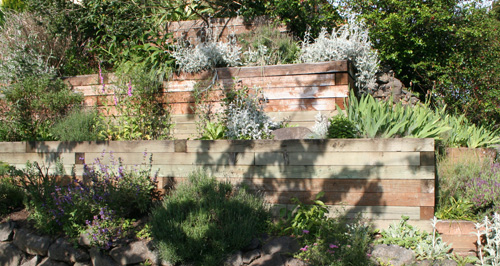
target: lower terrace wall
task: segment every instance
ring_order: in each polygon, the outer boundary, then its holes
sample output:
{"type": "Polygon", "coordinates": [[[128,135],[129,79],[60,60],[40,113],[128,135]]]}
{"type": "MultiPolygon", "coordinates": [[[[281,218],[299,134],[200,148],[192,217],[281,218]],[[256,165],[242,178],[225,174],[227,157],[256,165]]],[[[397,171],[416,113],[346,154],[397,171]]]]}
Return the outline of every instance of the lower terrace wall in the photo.
{"type": "MultiPolygon", "coordinates": [[[[53,168],[56,160],[60,160],[65,166],[67,173],[74,171],[75,176],[82,176],[84,163],[90,164],[104,153],[111,152],[115,158],[120,157],[125,167],[132,167],[147,161],[152,154],[152,171],[158,170],[160,187],[164,188],[183,181],[193,171],[198,168],[205,168],[219,179],[229,181],[235,184],[245,184],[251,189],[260,192],[266,200],[276,206],[291,206],[291,198],[296,197],[305,202],[311,201],[320,190],[326,192],[323,201],[333,209],[345,209],[350,216],[360,213],[384,226],[406,215],[413,221],[428,220],[434,216],[435,196],[435,163],[433,139],[392,139],[262,140],[219,140],[213,141],[199,140],[147,141],[64,142],[0,142],[0,160],[22,168],[27,161],[37,161],[53,168]]],[[[109,161],[109,153],[104,156],[104,162],[109,161]]]]}

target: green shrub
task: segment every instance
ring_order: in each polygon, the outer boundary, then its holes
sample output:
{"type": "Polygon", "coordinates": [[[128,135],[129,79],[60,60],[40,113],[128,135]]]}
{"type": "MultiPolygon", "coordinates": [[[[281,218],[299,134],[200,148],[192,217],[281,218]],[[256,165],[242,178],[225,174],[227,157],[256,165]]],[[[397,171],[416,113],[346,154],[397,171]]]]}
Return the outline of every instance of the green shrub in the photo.
{"type": "Polygon", "coordinates": [[[191,262],[197,265],[220,265],[225,256],[234,251],[241,249],[254,237],[264,230],[269,215],[261,198],[250,194],[243,188],[237,189],[228,183],[219,182],[202,170],[191,173],[188,181],[179,185],[175,191],[165,199],[161,206],[153,210],[151,220],[151,226],[152,234],[161,256],[172,263],[182,262],[186,263],[191,262]]]}
{"type": "Polygon", "coordinates": [[[75,105],[79,105],[84,97],[80,94],[74,93],[61,79],[53,79],[48,75],[30,76],[25,77],[20,81],[10,85],[4,90],[5,100],[9,109],[4,114],[3,118],[7,128],[8,133],[3,140],[15,141],[38,140],[51,140],[50,127],[59,119],[65,116],[75,105]]]}
{"type": "Polygon", "coordinates": [[[53,126],[50,131],[52,135],[56,140],[63,141],[94,141],[103,139],[99,134],[103,129],[103,125],[97,111],[88,110],[80,109],[75,109],[60,121],[53,126]]]}
{"type": "Polygon", "coordinates": [[[342,114],[340,114],[335,116],[330,119],[330,125],[328,128],[327,137],[330,138],[356,138],[357,136],[357,132],[356,127],[353,122],[348,119],[347,117],[342,114]]]}
{"type": "Polygon", "coordinates": [[[121,69],[119,75],[120,82],[114,92],[113,99],[114,103],[109,105],[108,107],[117,109],[118,115],[112,117],[115,119],[107,119],[107,128],[101,131],[101,135],[111,140],[146,140],[167,139],[171,138],[173,125],[171,119],[167,98],[163,90],[162,84],[155,72],[149,71],[141,66],[136,67],[121,69]]]}
{"type": "Polygon", "coordinates": [[[290,35],[281,32],[273,25],[265,25],[258,27],[255,31],[237,36],[242,47],[243,61],[243,65],[266,65],[289,64],[294,63],[297,57],[299,50],[299,48],[295,40],[290,35]]]}
{"type": "MultiPolygon", "coordinates": [[[[159,196],[156,187],[156,177],[151,175],[151,167],[140,167],[128,170],[117,160],[111,154],[110,164],[106,165],[102,163],[103,155],[91,165],[84,165],[84,181],[69,178],[65,175],[60,163],[56,171],[52,172],[37,163],[27,163],[26,167],[17,179],[27,192],[27,206],[30,211],[30,218],[34,223],[35,227],[45,233],[54,234],[63,232],[69,237],[76,237],[83,231],[101,226],[107,226],[106,229],[111,230],[126,223],[128,219],[136,218],[149,212],[154,202],[159,196]],[[65,177],[67,183],[62,183],[60,177],[65,177]],[[107,218],[113,217],[112,222],[107,218]]],[[[110,232],[98,231],[93,235],[101,240],[106,239],[108,241],[98,241],[94,243],[102,248],[109,248],[114,239],[118,238],[118,234],[107,234],[110,232]]]]}
{"type": "Polygon", "coordinates": [[[24,191],[17,185],[14,179],[10,176],[14,172],[15,168],[7,164],[0,162],[0,216],[7,214],[19,208],[22,208],[25,195],[24,191]]]}

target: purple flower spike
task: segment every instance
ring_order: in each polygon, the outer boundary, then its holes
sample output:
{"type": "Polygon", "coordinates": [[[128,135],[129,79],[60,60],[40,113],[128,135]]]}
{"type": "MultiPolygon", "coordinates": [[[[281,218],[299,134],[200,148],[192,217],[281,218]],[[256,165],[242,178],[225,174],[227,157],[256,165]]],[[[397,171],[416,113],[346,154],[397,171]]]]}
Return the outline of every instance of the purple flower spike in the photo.
{"type": "Polygon", "coordinates": [[[305,234],[309,234],[310,231],[308,230],[303,230],[302,232],[305,234]]]}
{"type": "Polygon", "coordinates": [[[128,96],[131,97],[132,95],[132,85],[131,81],[129,81],[128,88],[128,96]]]}

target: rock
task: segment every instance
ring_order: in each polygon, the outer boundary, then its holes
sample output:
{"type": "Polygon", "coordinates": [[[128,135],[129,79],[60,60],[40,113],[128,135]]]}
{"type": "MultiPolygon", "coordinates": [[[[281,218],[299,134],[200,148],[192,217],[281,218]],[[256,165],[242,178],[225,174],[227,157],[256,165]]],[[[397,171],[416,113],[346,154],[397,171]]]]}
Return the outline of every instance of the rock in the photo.
{"type": "Polygon", "coordinates": [[[0,224],[0,242],[7,241],[11,241],[13,237],[15,225],[15,223],[10,221],[5,223],[0,224]]]}
{"type": "Polygon", "coordinates": [[[32,258],[28,260],[21,264],[21,266],[37,266],[41,259],[41,257],[37,255],[32,258]]]}
{"type": "Polygon", "coordinates": [[[264,254],[272,254],[277,253],[281,254],[285,253],[289,253],[289,254],[297,252],[300,248],[298,243],[296,239],[291,237],[285,236],[281,236],[283,237],[279,237],[273,238],[269,241],[263,246],[262,250],[264,254]]]}
{"type": "Polygon", "coordinates": [[[92,265],[99,266],[117,266],[120,265],[116,262],[110,257],[103,254],[95,247],[90,249],[90,256],[92,264],[92,265]]]}
{"type": "Polygon", "coordinates": [[[78,240],[78,244],[82,246],[89,247],[91,247],[91,243],[90,232],[89,234],[86,230],[85,232],[81,233],[78,240]]]}
{"type": "Polygon", "coordinates": [[[294,258],[290,258],[286,261],[285,266],[308,266],[311,265],[307,263],[298,259],[294,258]]]}
{"type": "Polygon", "coordinates": [[[70,265],[64,262],[55,261],[50,259],[50,258],[47,257],[43,259],[42,260],[37,266],[68,266],[70,265]]]}
{"type": "Polygon", "coordinates": [[[257,238],[253,238],[249,244],[242,249],[242,251],[249,251],[259,248],[260,244],[260,240],[257,238]]]}
{"type": "Polygon", "coordinates": [[[48,257],[53,260],[69,262],[73,263],[76,262],[88,261],[90,258],[88,254],[84,250],[75,248],[71,243],[62,238],[58,238],[49,248],[48,253],[48,257]]]}
{"type": "Polygon", "coordinates": [[[226,266],[239,266],[243,265],[242,254],[242,253],[243,252],[239,251],[234,254],[230,256],[224,261],[223,265],[226,266]]]}
{"type": "Polygon", "coordinates": [[[459,264],[455,261],[450,259],[446,259],[444,260],[434,264],[434,266],[456,266],[459,264]]]}
{"type": "Polygon", "coordinates": [[[371,253],[372,257],[375,261],[387,264],[391,264],[394,266],[410,265],[415,259],[415,255],[413,251],[394,245],[388,245],[383,244],[375,246],[373,252],[371,253]]]}
{"type": "Polygon", "coordinates": [[[36,255],[47,256],[48,250],[52,241],[49,237],[39,236],[32,233],[24,229],[20,229],[15,231],[13,242],[19,249],[27,253],[32,255],[36,255]]]}
{"type": "Polygon", "coordinates": [[[93,265],[89,262],[77,262],[72,266],[91,266],[93,265]]]}
{"type": "Polygon", "coordinates": [[[148,247],[148,243],[144,241],[137,241],[129,244],[129,245],[121,247],[116,247],[110,251],[110,256],[117,262],[121,265],[137,264],[145,261],[149,259],[150,260],[157,257],[148,247]]]}
{"type": "Polygon", "coordinates": [[[0,266],[18,266],[20,263],[23,257],[23,253],[13,245],[10,243],[0,243],[0,266]]]}
{"type": "Polygon", "coordinates": [[[272,132],[272,136],[273,134],[275,140],[298,139],[303,139],[307,138],[312,135],[313,132],[309,129],[305,127],[291,127],[289,128],[283,128],[277,129],[272,132]]]}
{"type": "Polygon", "coordinates": [[[262,256],[249,265],[253,266],[276,266],[285,265],[286,261],[279,253],[274,253],[276,254],[266,254],[262,256]]]}
{"type": "Polygon", "coordinates": [[[242,262],[245,264],[249,264],[253,262],[254,260],[258,259],[261,255],[261,254],[260,250],[256,249],[249,251],[243,254],[242,258],[242,262]]]}

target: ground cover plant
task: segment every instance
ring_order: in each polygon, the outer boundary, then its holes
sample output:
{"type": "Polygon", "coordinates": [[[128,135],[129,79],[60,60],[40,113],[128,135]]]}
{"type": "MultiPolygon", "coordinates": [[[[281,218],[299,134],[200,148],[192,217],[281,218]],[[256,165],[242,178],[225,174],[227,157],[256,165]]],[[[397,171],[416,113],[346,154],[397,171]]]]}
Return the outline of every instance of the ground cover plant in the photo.
{"type": "Polygon", "coordinates": [[[370,259],[369,248],[373,240],[373,232],[369,225],[363,222],[361,218],[349,219],[341,211],[333,216],[328,216],[329,211],[327,206],[320,200],[324,193],[320,192],[312,204],[304,204],[297,199],[293,199],[295,206],[293,213],[286,209],[280,210],[280,220],[271,226],[275,233],[296,237],[301,247],[299,251],[294,256],[312,265],[374,265],[370,259]]]}
{"type": "Polygon", "coordinates": [[[164,199],[161,205],[153,210],[151,216],[151,228],[152,236],[162,258],[172,263],[193,263],[197,265],[221,265],[222,260],[229,254],[242,248],[249,243],[252,238],[257,236],[265,230],[269,213],[261,197],[248,193],[244,187],[238,188],[228,182],[221,182],[210,176],[203,170],[191,173],[187,181],[178,185],[176,189],[164,199]]]}

